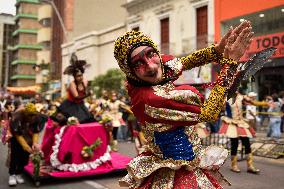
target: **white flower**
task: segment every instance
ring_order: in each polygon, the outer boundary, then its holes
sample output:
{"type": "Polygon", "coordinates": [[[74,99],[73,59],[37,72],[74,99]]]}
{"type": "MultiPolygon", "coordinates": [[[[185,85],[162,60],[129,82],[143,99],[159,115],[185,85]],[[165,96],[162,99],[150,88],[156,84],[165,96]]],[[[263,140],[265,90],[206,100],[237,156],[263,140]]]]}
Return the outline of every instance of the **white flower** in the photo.
{"type": "Polygon", "coordinates": [[[67,121],[67,125],[74,125],[79,124],[79,122],[78,118],[77,118],[73,116],[71,117],[69,117],[67,121]]]}

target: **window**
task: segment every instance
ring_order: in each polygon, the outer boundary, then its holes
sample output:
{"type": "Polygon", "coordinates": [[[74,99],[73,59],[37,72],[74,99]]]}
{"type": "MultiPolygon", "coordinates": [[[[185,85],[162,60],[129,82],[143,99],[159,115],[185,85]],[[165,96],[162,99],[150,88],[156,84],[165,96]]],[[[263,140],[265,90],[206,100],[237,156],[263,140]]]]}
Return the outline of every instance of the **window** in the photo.
{"type": "Polygon", "coordinates": [[[137,31],[139,31],[139,26],[137,27],[132,28],[132,30],[137,31]]]}
{"type": "Polygon", "coordinates": [[[251,21],[253,29],[254,33],[255,31],[255,36],[259,36],[281,32],[283,32],[284,28],[284,6],[279,6],[273,8],[261,11],[239,17],[236,17],[232,19],[228,20],[225,21],[221,23],[221,33],[223,36],[230,26],[235,26],[239,24],[241,20],[245,19],[251,21]]]}
{"type": "Polygon", "coordinates": [[[50,27],[51,25],[51,19],[47,18],[48,19],[43,19],[41,22],[42,26],[46,27],[50,27]]]}
{"type": "Polygon", "coordinates": [[[196,33],[197,38],[196,39],[197,49],[199,49],[203,48],[207,46],[208,25],[207,6],[204,6],[196,9],[196,14],[197,34],[196,33]]]}
{"type": "Polygon", "coordinates": [[[161,31],[160,29],[161,33],[161,53],[168,54],[169,52],[169,18],[165,18],[160,21],[161,31]]]}

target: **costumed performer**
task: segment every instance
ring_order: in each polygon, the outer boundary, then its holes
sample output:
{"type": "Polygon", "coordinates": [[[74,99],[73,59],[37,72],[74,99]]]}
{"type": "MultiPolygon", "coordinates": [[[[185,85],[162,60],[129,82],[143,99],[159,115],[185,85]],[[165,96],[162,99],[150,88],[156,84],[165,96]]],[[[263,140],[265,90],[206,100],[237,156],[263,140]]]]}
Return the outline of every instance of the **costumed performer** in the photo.
{"type": "Polygon", "coordinates": [[[82,60],[78,60],[76,55],[73,53],[71,58],[70,65],[65,69],[64,74],[71,75],[75,78],[74,79],[70,84],[67,89],[67,99],[66,99],[62,102],[58,108],[64,115],[67,119],[72,116],[76,117],[79,121],[81,123],[86,123],[95,122],[94,116],[90,113],[88,109],[85,105],[84,103],[84,99],[91,95],[90,91],[87,90],[87,85],[88,81],[83,78],[84,70],[85,72],[86,61],[82,60]]]}
{"type": "Polygon", "coordinates": [[[114,55],[121,69],[126,75],[128,84],[127,89],[131,99],[132,111],[140,123],[146,139],[148,143],[148,148],[141,154],[130,162],[127,167],[128,173],[120,182],[120,186],[127,186],[130,188],[157,188],[161,189],[182,188],[222,188],[220,182],[225,180],[218,171],[211,171],[218,169],[223,163],[227,156],[227,150],[219,147],[211,146],[207,148],[202,148],[201,144],[196,132],[194,125],[200,122],[212,121],[217,119],[222,107],[229,89],[233,81],[236,69],[231,69],[231,67],[235,68],[239,59],[250,44],[252,35],[250,22],[245,21],[236,28],[231,28],[227,34],[223,37],[220,43],[198,51],[185,57],[180,58],[176,58],[170,55],[162,55],[157,48],[156,44],[150,38],[139,31],[130,31],[118,38],[115,42],[114,55]],[[204,102],[204,98],[194,87],[187,85],[175,86],[173,82],[181,75],[182,71],[197,67],[213,61],[218,62],[222,65],[222,70],[216,84],[213,88],[207,101],[204,102]]]}
{"type": "Polygon", "coordinates": [[[250,140],[249,138],[255,137],[255,132],[253,128],[249,124],[247,120],[243,116],[243,103],[251,101],[242,94],[240,88],[235,98],[235,103],[231,98],[226,104],[226,115],[221,117],[222,123],[218,134],[222,134],[230,138],[231,146],[231,171],[238,173],[241,172],[237,164],[238,159],[237,156],[237,152],[238,148],[239,140],[241,140],[244,147],[247,160],[247,172],[257,174],[261,171],[253,166],[253,155],[251,151],[250,140]]]}
{"type": "Polygon", "coordinates": [[[10,140],[11,148],[11,153],[9,171],[10,176],[9,177],[9,182],[8,182],[10,186],[14,186],[18,184],[24,183],[24,179],[21,175],[23,172],[24,168],[28,163],[30,154],[40,150],[40,147],[38,143],[39,133],[44,127],[45,123],[47,120],[46,116],[37,112],[35,105],[33,103],[29,103],[25,105],[24,109],[18,111],[13,114],[10,123],[10,129],[13,135],[10,140]]]}
{"type": "Polygon", "coordinates": [[[117,98],[117,96],[116,92],[112,92],[111,95],[111,97],[108,103],[109,111],[108,113],[112,120],[112,138],[110,141],[110,143],[112,151],[118,151],[118,146],[117,135],[119,127],[125,124],[122,118],[122,111],[121,113],[120,109],[125,109],[123,110],[130,112],[128,113],[132,113],[132,112],[128,106],[123,102],[117,98]]]}

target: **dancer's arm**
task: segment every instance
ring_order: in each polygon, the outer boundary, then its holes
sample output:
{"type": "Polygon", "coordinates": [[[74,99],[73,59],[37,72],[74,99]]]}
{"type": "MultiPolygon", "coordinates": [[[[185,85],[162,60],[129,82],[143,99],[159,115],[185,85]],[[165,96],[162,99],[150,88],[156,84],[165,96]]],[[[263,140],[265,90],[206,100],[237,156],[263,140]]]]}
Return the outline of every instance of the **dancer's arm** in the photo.
{"type": "Polygon", "coordinates": [[[39,133],[34,133],[32,137],[32,143],[33,141],[32,150],[35,151],[39,151],[40,149],[40,145],[38,144],[39,138],[39,133]]]}
{"type": "Polygon", "coordinates": [[[269,105],[269,103],[265,101],[251,101],[251,104],[255,106],[264,106],[268,107],[269,105]]]}
{"type": "Polygon", "coordinates": [[[38,144],[39,137],[39,133],[34,133],[32,136],[32,141],[34,145],[35,143],[38,144]]]}
{"type": "MultiPolygon", "coordinates": [[[[71,93],[72,96],[77,100],[82,100],[91,95],[89,94],[91,93],[85,92],[85,94],[81,96],[80,96],[77,90],[77,87],[74,81],[70,83],[69,89],[71,93]]],[[[84,80],[84,88],[86,88],[86,83],[84,80]]]]}
{"type": "MultiPolygon", "coordinates": [[[[220,73],[216,84],[213,88],[209,96],[209,97],[204,104],[202,104],[201,108],[201,112],[199,118],[199,122],[203,122],[216,121],[223,107],[224,106],[228,91],[234,79],[234,75],[236,70],[232,69],[231,70],[229,66],[223,66],[223,67],[220,73]]],[[[224,61],[234,62],[236,62],[232,59],[228,59],[224,61]]]]}
{"type": "Polygon", "coordinates": [[[246,46],[247,49],[250,43],[251,43],[253,34],[250,22],[248,21],[244,21],[238,26],[234,29],[231,27],[224,37],[222,37],[219,43],[197,51],[185,57],[180,58],[183,65],[183,70],[187,70],[207,64],[213,62],[217,62],[222,65],[227,64],[238,64],[237,62],[229,61],[229,62],[222,59],[228,39],[233,36],[234,38],[235,39],[240,38],[239,40],[243,41],[243,45],[247,45],[246,46]]]}
{"type": "Polygon", "coordinates": [[[22,135],[15,135],[16,139],[20,144],[24,150],[30,153],[32,153],[32,148],[28,145],[26,141],[22,135]]]}
{"type": "Polygon", "coordinates": [[[181,58],[181,61],[183,65],[183,70],[189,70],[195,67],[203,66],[204,65],[212,62],[216,62],[220,59],[222,58],[222,54],[220,54],[216,51],[215,46],[216,45],[212,45],[208,47],[197,51],[187,56],[181,58]]]}

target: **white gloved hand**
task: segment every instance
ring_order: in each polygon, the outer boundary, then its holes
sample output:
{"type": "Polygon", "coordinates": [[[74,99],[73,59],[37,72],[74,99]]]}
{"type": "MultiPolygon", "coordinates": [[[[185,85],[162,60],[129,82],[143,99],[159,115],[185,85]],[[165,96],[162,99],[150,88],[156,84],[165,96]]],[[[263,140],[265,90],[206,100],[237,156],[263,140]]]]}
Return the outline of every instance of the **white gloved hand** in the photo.
{"type": "Polygon", "coordinates": [[[204,169],[215,170],[219,169],[222,165],[226,159],[228,155],[228,150],[225,149],[221,147],[215,146],[210,146],[206,148],[205,151],[204,155],[201,157],[199,167],[204,169]]]}

